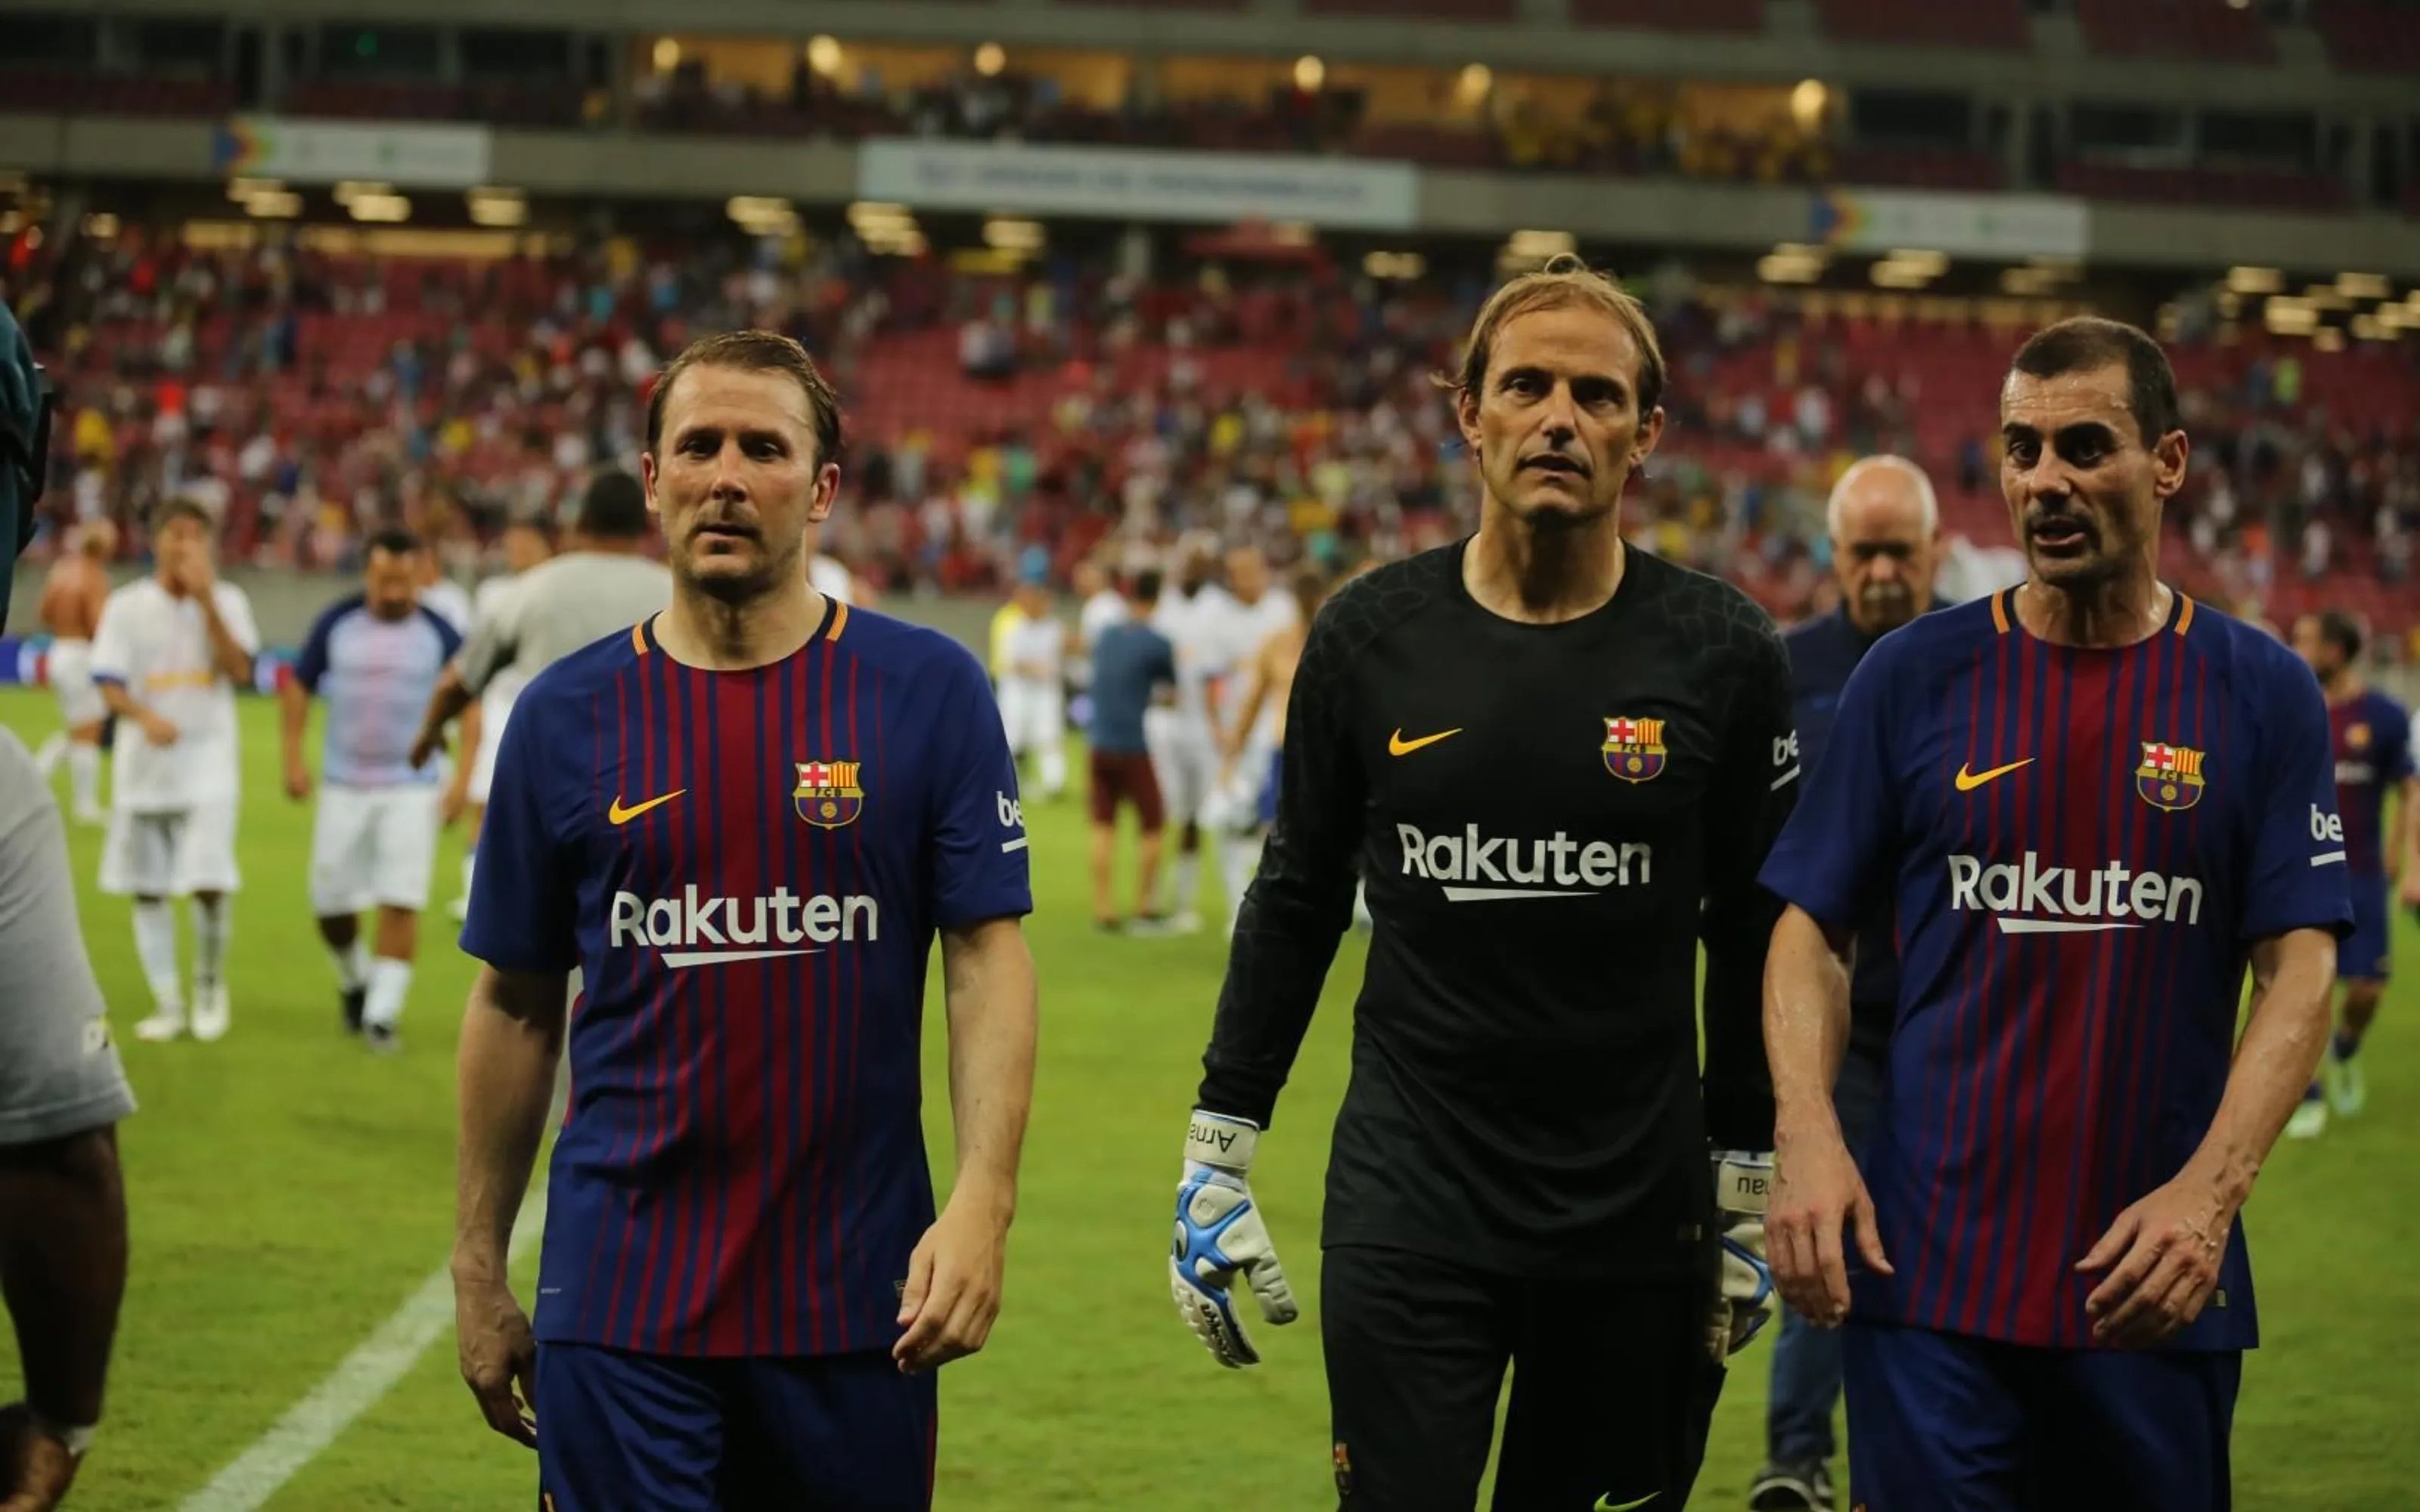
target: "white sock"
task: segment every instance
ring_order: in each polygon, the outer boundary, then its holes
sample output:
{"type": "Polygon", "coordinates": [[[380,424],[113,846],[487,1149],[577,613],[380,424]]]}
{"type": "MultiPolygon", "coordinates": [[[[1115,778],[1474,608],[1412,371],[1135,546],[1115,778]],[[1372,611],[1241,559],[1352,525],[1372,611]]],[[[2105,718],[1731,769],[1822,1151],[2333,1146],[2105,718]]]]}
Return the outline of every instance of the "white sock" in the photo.
{"type": "Polygon", "coordinates": [[[196,898],[192,904],[195,943],[194,983],[196,998],[223,986],[226,947],[231,933],[232,900],[222,895],[213,905],[196,898]]]}
{"type": "Polygon", "coordinates": [[[157,1008],[164,1013],[182,1012],[182,994],[178,965],[178,947],[175,916],[166,901],[137,901],[132,909],[138,963],[152,991],[157,1008]]]}
{"type": "Polygon", "coordinates": [[[367,982],[367,996],[364,1015],[365,1024],[391,1028],[396,1025],[403,1009],[413,969],[411,961],[376,957],[369,962],[367,982]]]}
{"type": "Polygon", "coordinates": [[[39,775],[46,782],[51,779],[60,760],[70,745],[68,737],[63,732],[50,736],[35,753],[34,758],[39,775]]]}
{"type": "Polygon", "coordinates": [[[89,812],[98,810],[101,774],[101,750],[97,745],[75,743],[70,746],[68,755],[75,811],[89,812]]]}
{"type": "Polygon", "coordinates": [[[1182,914],[1194,912],[1198,902],[1201,880],[1201,856],[1198,850],[1190,853],[1179,852],[1173,866],[1175,913],[1182,914]]]}
{"type": "Polygon", "coordinates": [[[349,993],[365,987],[369,966],[369,958],[366,945],[362,934],[357,932],[352,941],[344,947],[330,947],[330,954],[335,964],[341,990],[349,993]]]}

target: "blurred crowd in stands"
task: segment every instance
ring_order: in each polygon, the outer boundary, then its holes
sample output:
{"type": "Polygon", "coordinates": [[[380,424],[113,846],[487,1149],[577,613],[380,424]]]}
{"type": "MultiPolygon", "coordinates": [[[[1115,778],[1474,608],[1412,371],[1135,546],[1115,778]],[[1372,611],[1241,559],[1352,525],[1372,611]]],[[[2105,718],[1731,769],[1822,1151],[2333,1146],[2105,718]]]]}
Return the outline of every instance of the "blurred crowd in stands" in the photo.
{"type": "MultiPolygon", "coordinates": [[[[1017,276],[960,274],[934,258],[875,257],[843,234],[804,252],[740,239],[653,251],[618,239],[550,260],[414,260],[316,255],[278,245],[204,253],[131,226],[113,239],[0,242],[0,284],[61,378],[66,400],[54,438],[54,525],[106,515],[132,528],[165,494],[198,495],[224,514],[228,558],[268,565],[346,566],[370,529],[401,522],[440,539],[456,572],[478,571],[506,518],[559,517],[595,465],[636,466],[646,390],[659,364],[697,333],[752,324],[793,332],[829,367],[849,406],[844,500],[825,546],[886,592],[928,593],[995,588],[1035,562],[1059,579],[1100,545],[1147,547],[1196,528],[1342,567],[1449,540],[1475,520],[1474,484],[1435,373],[1450,366],[1489,270],[1381,283],[1308,256],[1284,266],[1188,262],[1150,278],[1113,271],[1113,258],[1047,253],[1017,276]]],[[[1932,470],[1968,592],[2014,579],[1993,440],[1996,382],[2020,331],[1805,315],[1760,292],[1702,288],[1670,266],[1640,278],[1671,363],[1666,440],[1624,508],[1633,537],[1658,553],[1736,579],[1784,618],[1825,607],[1823,503],[1831,480],[1857,454],[1901,451],[1932,470]]],[[[2227,607],[2282,616],[2324,598],[2409,627],[2420,504],[2420,365],[2410,343],[2335,353],[2249,342],[2177,348],[2195,458],[2187,492],[2169,511],[2168,571],[2227,607]]]]}

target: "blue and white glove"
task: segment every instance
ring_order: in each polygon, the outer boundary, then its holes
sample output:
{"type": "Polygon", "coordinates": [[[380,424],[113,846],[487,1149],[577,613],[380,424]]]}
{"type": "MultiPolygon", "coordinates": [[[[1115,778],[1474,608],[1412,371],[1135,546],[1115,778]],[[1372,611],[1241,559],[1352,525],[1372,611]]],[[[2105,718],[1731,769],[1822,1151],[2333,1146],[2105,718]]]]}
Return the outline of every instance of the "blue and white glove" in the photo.
{"type": "Polygon", "coordinates": [[[1187,1138],[1185,1176],[1179,1187],[1171,1268],[1172,1292],[1182,1317],[1222,1365],[1238,1369],[1260,1362],[1234,1306],[1233,1285],[1239,1273],[1256,1299],[1263,1317],[1274,1326],[1295,1321],[1299,1312],[1246,1180],[1260,1130],[1249,1121],[1198,1110],[1192,1116],[1187,1138]]]}
{"type": "Polygon", "coordinates": [[[1720,1241],[1720,1286],[1709,1330],[1709,1350],[1718,1362],[1745,1348],[1775,1315],[1776,1292],[1766,1256],[1764,1227],[1766,1206],[1775,1170],[1771,1152],[1712,1151],[1720,1241]]]}

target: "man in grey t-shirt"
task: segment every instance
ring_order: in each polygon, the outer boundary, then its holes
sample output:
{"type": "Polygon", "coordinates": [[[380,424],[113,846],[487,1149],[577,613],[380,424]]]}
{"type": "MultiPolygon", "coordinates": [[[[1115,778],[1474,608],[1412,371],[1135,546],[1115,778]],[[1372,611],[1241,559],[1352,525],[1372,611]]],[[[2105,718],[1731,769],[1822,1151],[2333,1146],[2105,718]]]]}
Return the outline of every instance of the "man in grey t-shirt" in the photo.
{"type": "Polygon", "coordinates": [[[442,745],[443,731],[507,665],[530,678],[557,659],[667,609],[673,589],[668,568],[640,553],[652,530],[642,484],[628,473],[613,471],[598,473],[586,488],[572,548],[523,574],[500,613],[477,625],[432,699],[411,755],[415,764],[427,762],[442,745]]]}
{"type": "MultiPolygon", "coordinates": [[[[25,1400],[0,1408],[0,1494],[10,1507],[48,1512],[64,1499],[97,1427],[126,1271],[127,1224],[114,1125],[135,1108],[109,1036],[100,994],[82,941],[63,827],[56,801],[21,741],[0,729],[0,1266],[18,1344],[25,1400]]],[[[0,614],[46,461],[40,377],[14,317],[0,304],[0,614]]]]}

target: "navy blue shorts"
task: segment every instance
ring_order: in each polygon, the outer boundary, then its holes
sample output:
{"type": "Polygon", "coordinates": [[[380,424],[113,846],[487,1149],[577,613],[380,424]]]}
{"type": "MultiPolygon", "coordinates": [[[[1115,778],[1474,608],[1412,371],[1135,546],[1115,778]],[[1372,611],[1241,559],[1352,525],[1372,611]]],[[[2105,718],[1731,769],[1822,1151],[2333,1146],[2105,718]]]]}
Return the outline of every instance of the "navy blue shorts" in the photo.
{"type": "Polygon", "coordinates": [[[2338,953],[2338,975],[2343,980],[2384,982],[2390,977],[2391,945],[2389,886],[2384,876],[2366,876],[2356,873],[2349,878],[2353,921],[2353,933],[2341,943],[2338,953]]]}
{"type": "Polygon", "coordinates": [[[926,1512],[930,1505],[938,1405],[935,1376],[902,1376],[887,1352],[799,1359],[696,1359],[638,1354],[582,1345],[541,1344],[536,1367],[540,1512],[926,1512]]]}
{"type": "Polygon", "coordinates": [[[1854,1507],[1859,1512],[2229,1512],[2229,1433],[2242,1362],[2240,1351],[2076,1350],[2033,1348],[1898,1326],[1851,1324],[1843,1332],[1854,1507]]]}

